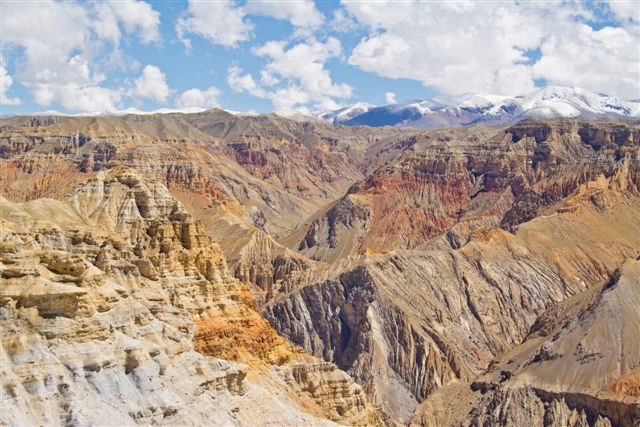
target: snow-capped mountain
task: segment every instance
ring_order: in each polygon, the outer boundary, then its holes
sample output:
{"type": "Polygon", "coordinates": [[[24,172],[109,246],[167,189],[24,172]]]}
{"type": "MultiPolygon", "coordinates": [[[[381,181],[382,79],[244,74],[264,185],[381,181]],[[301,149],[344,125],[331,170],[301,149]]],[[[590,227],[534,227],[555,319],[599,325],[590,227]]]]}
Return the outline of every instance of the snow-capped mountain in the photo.
{"type": "Polygon", "coordinates": [[[586,118],[613,117],[640,118],[640,100],[629,101],[602,94],[596,94],[587,90],[573,87],[547,86],[516,97],[492,95],[466,94],[454,97],[441,97],[426,101],[413,100],[387,106],[377,107],[361,103],[332,112],[316,115],[319,119],[343,125],[393,126],[427,128],[484,123],[508,123],[532,117],[582,117],[586,118]]]}
{"type": "Polygon", "coordinates": [[[326,112],[318,112],[312,116],[323,121],[326,121],[338,124],[349,120],[355,117],[363,114],[373,108],[377,108],[376,105],[364,102],[358,102],[354,104],[334,111],[326,112]]]}
{"type": "Polygon", "coordinates": [[[573,87],[552,87],[535,90],[524,96],[520,96],[493,106],[486,112],[487,116],[500,116],[504,107],[515,107],[521,112],[534,117],[551,117],[608,116],[614,115],[628,117],[640,117],[640,103],[636,101],[626,101],[619,98],[601,94],[596,94],[587,90],[573,87]]]}

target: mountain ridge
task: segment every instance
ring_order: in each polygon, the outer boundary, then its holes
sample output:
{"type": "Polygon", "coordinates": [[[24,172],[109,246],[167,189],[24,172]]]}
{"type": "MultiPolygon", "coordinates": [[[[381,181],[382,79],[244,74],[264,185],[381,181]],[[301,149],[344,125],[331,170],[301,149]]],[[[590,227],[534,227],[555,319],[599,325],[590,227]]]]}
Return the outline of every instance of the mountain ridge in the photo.
{"type": "Polygon", "coordinates": [[[551,118],[560,117],[583,118],[640,118],[640,102],[591,92],[584,89],[573,87],[549,86],[520,95],[514,96],[467,94],[450,97],[437,97],[428,101],[411,100],[385,106],[376,107],[350,106],[331,112],[317,113],[316,118],[336,124],[351,126],[356,125],[410,127],[422,128],[445,127],[455,125],[469,125],[478,123],[493,124],[506,124],[529,118],[551,118]],[[348,110],[350,114],[342,115],[348,110]]]}
{"type": "MultiPolygon", "coordinates": [[[[249,386],[249,393],[219,400],[211,408],[229,415],[249,416],[256,371],[230,364],[261,359],[268,374],[259,382],[275,396],[285,386],[304,391],[315,425],[328,418],[340,422],[369,419],[366,400],[388,426],[423,420],[421,403],[447,394],[450,386],[480,384],[495,362],[538,331],[545,334],[562,320],[563,300],[584,296],[603,283],[626,258],[640,256],[640,218],[640,122],[628,119],[528,119],[509,126],[480,124],[439,129],[338,126],[329,123],[296,121],[275,115],[237,116],[218,109],[199,113],[81,117],[27,116],[0,120],[0,206],[4,242],[0,246],[2,287],[10,300],[4,308],[22,318],[59,313],[89,315],[83,301],[105,294],[98,316],[107,318],[122,303],[108,298],[112,283],[130,286],[129,297],[161,314],[193,308],[204,313],[180,316],[193,352],[230,361],[229,382],[249,386]],[[279,362],[291,347],[287,340],[298,345],[296,354],[309,361],[303,351],[324,359],[305,365],[279,362]],[[81,274],[82,264],[107,281],[103,283],[81,274]],[[107,243],[99,232],[120,236],[126,243],[107,243]],[[33,220],[53,223],[46,233],[31,225],[33,220]],[[156,293],[164,293],[165,306],[156,310],[156,293]],[[21,238],[34,250],[19,251],[21,238]]],[[[289,408],[280,404],[258,423],[302,421],[306,411],[281,413],[289,408]]],[[[627,395],[636,382],[633,368],[610,385],[614,395],[627,395]]],[[[15,370],[38,376],[43,368],[20,365],[20,349],[8,342],[7,351],[15,370]]],[[[137,352],[123,359],[123,374],[154,365],[137,352]]],[[[540,387],[516,391],[519,404],[538,408],[540,387]]],[[[493,404],[506,405],[498,393],[478,404],[478,418],[492,411],[493,404]]],[[[582,397],[596,409],[610,401],[590,392],[582,397]]],[[[164,422],[175,423],[189,411],[170,414],[176,406],[154,406],[170,412],[164,422]]],[[[127,332],[143,334],[149,328],[132,317],[127,332]]],[[[27,377],[13,376],[17,389],[34,390],[27,377]]],[[[161,421],[162,413],[147,413],[138,422],[161,421]]],[[[621,355],[607,349],[600,351],[615,363],[621,355]]],[[[17,417],[31,410],[23,404],[12,413],[17,417]]],[[[19,323],[13,336],[32,332],[19,323]]],[[[468,107],[484,106],[484,100],[471,98],[468,107]]],[[[580,399],[566,394],[543,400],[580,399]]],[[[198,393],[202,388],[195,382],[189,390],[198,393]]],[[[505,425],[492,418],[487,426],[505,425]]],[[[52,351],[58,351],[55,343],[44,343],[52,351]]]]}

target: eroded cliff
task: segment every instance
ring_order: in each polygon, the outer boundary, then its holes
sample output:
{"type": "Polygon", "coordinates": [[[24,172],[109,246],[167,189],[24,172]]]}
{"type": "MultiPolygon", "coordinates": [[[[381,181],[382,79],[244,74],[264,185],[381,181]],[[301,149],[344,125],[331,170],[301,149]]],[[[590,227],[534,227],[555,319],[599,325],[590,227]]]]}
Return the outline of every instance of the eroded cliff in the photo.
{"type": "Polygon", "coordinates": [[[366,254],[348,271],[281,296],[264,307],[265,315],[281,333],[311,353],[333,361],[363,385],[374,402],[381,405],[389,416],[403,422],[410,418],[414,406],[445,385],[462,381],[470,381],[487,369],[491,361],[521,342],[528,334],[537,317],[566,298],[582,293],[604,281],[625,258],[640,255],[640,220],[636,214],[640,208],[640,196],[635,188],[630,186],[626,168],[622,162],[619,172],[608,179],[602,176],[581,186],[575,193],[544,215],[520,225],[515,234],[496,228],[480,228],[470,233],[467,241],[455,250],[436,240],[422,250],[392,252],[388,254],[366,254]]]}
{"type": "Polygon", "coordinates": [[[613,299],[625,307],[617,313],[603,295],[633,268],[625,264],[613,281],[608,279],[626,259],[640,256],[640,159],[637,121],[532,120],[505,127],[477,126],[427,131],[341,127],[288,120],[272,115],[241,117],[217,110],[202,113],[109,117],[21,117],[2,119],[1,129],[2,252],[3,402],[5,422],[80,424],[106,419],[123,424],[197,424],[214,419],[220,424],[250,424],[258,413],[263,424],[345,424],[508,425],[626,425],[634,414],[639,380],[633,337],[613,330],[635,330],[633,291],[613,299]],[[616,318],[609,327],[597,319],[616,318]]]}
{"type": "Polygon", "coordinates": [[[419,407],[411,424],[430,426],[467,426],[472,425],[505,426],[530,425],[635,426],[640,423],[639,365],[640,345],[638,338],[640,331],[640,261],[627,259],[607,282],[569,299],[552,308],[539,317],[524,342],[505,354],[493,363],[487,373],[470,384],[460,384],[440,390],[419,407]]]}
{"type": "Polygon", "coordinates": [[[76,188],[61,201],[41,199],[19,205],[2,199],[1,271],[2,373],[2,422],[10,425],[131,424],[198,424],[249,425],[277,423],[298,424],[328,424],[332,421],[368,424],[378,422],[360,387],[333,365],[312,358],[287,343],[254,311],[248,289],[229,274],[221,249],[163,185],[145,181],[137,172],[124,167],[101,172],[76,188]]]}

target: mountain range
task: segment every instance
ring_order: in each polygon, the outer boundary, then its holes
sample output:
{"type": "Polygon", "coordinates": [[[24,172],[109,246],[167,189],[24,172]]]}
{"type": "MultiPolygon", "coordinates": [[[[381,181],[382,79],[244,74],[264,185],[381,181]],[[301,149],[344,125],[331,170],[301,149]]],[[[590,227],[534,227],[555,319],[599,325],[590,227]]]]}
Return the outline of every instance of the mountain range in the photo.
{"type": "Polygon", "coordinates": [[[315,118],[332,123],[350,126],[389,126],[423,128],[443,127],[481,123],[492,124],[510,123],[529,118],[577,117],[584,118],[640,118],[640,100],[627,101],[616,97],[593,93],[584,89],[569,87],[547,86],[516,97],[493,95],[467,94],[449,98],[441,97],[426,101],[412,100],[385,106],[377,106],[361,102],[333,111],[313,114],[315,118]]]}
{"type": "MultiPolygon", "coordinates": [[[[640,119],[622,117],[529,118],[512,123],[484,123],[436,128],[344,126],[318,120],[289,119],[275,114],[241,115],[216,109],[199,112],[84,116],[30,115],[0,118],[0,425],[106,425],[361,426],[505,426],[638,427],[640,419],[640,119]]],[[[469,98],[465,108],[490,111],[498,100],[469,98]]],[[[371,106],[359,105],[342,115],[358,114],[371,106]]]]}

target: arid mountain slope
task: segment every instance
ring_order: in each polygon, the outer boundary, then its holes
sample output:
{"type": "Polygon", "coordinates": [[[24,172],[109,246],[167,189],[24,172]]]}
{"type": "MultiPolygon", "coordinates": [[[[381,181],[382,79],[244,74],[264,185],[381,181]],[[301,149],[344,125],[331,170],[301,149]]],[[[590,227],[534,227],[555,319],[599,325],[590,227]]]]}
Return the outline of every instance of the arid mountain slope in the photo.
{"type": "Polygon", "coordinates": [[[468,426],[472,425],[503,426],[535,425],[634,426],[640,425],[640,313],[640,261],[630,259],[623,263],[609,281],[602,285],[571,298],[546,312],[536,322],[524,342],[505,354],[492,365],[487,373],[471,384],[446,387],[436,393],[420,406],[411,424],[429,426],[468,426]]]}
{"type": "Polygon", "coordinates": [[[539,315],[555,304],[603,282],[625,258],[640,256],[640,218],[636,215],[640,208],[640,193],[622,163],[619,171],[608,179],[602,176],[581,186],[576,192],[544,215],[519,225],[515,235],[498,228],[480,228],[470,233],[468,239],[455,250],[447,246],[448,240],[432,242],[432,248],[419,251],[399,251],[384,255],[367,254],[349,270],[330,279],[306,286],[287,295],[282,295],[265,307],[265,315],[281,333],[313,354],[335,362],[364,386],[374,403],[380,404],[390,418],[405,422],[410,418],[414,405],[444,385],[461,381],[470,381],[485,370],[491,361],[522,341],[539,315]]]}
{"type": "Polygon", "coordinates": [[[541,214],[549,207],[576,191],[581,185],[602,175],[607,179],[623,167],[629,169],[629,179],[636,187],[640,179],[640,127],[637,123],[613,122],[584,122],[572,120],[522,122],[503,130],[484,128],[468,128],[465,133],[450,133],[446,130],[420,134],[411,145],[350,189],[348,194],[308,226],[306,233],[297,241],[288,244],[314,259],[332,262],[366,250],[385,251],[401,248],[418,248],[434,237],[450,230],[450,240],[454,247],[465,241],[470,227],[490,225],[510,229],[541,214]]]}
{"type": "MultiPolygon", "coordinates": [[[[256,116],[234,116],[219,109],[196,114],[164,114],[147,116],[81,117],[15,117],[2,120],[1,158],[13,160],[4,167],[12,167],[25,174],[34,175],[33,168],[73,169],[89,172],[119,165],[126,165],[154,175],[168,185],[239,202],[245,207],[256,206],[265,218],[263,225],[273,234],[278,235],[321,206],[342,196],[354,181],[363,177],[361,172],[366,148],[375,141],[408,133],[392,129],[362,132],[357,128],[338,127],[324,124],[302,123],[272,115],[256,116]],[[50,157],[66,159],[66,168],[55,164],[50,157]]],[[[38,189],[27,190],[17,183],[20,179],[7,174],[3,192],[18,201],[46,195],[63,195],[54,183],[41,182],[38,189]]]]}
{"type": "Polygon", "coordinates": [[[411,133],[394,129],[367,130],[293,121],[273,115],[241,117],[217,110],[194,114],[163,114],[147,116],[89,117],[62,117],[54,116],[5,118],[0,121],[0,192],[9,199],[18,202],[43,197],[59,198],[93,172],[122,165],[134,168],[147,177],[163,183],[204,224],[211,235],[226,237],[229,231],[246,245],[222,245],[233,272],[262,292],[269,293],[270,282],[289,281],[288,268],[296,270],[303,264],[312,264],[301,256],[293,256],[272,239],[289,234],[295,225],[344,194],[353,183],[362,178],[367,164],[365,157],[370,146],[383,147],[386,141],[400,140],[411,133]],[[261,264],[256,271],[256,260],[261,264]]]}
{"type": "Polygon", "coordinates": [[[523,418],[519,408],[544,408],[543,417],[558,423],[620,423],[624,418],[601,405],[605,400],[618,409],[635,389],[636,362],[614,348],[603,347],[603,365],[595,370],[614,381],[600,391],[570,359],[541,367],[526,364],[534,345],[552,342],[564,316],[583,312],[620,264],[640,256],[640,127],[636,121],[533,120],[506,127],[477,126],[426,131],[345,127],[289,120],[273,115],[243,117],[213,110],[201,113],[110,117],[20,117],[1,120],[0,153],[3,231],[2,288],[5,325],[12,331],[3,342],[9,387],[3,397],[16,408],[9,417],[28,412],[36,423],[64,417],[89,421],[92,415],[74,407],[75,396],[86,393],[96,406],[117,405],[109,391],[122,386],[131,403],[116,418],[123,423],[197,423],[204,411],[227,423],[244,424],[257,412],[265,412],[264,423],[315,424],[330,421],[360,424],[380,422],[371,401],[386,424],[468,422],[501,425],[508,419],[536,423],[539,418],[523,418]],[[202,394],[205,371],[240,378],[236,392],[228,384],[202,394]],[[456,402],[468,395],[477,411],[464,418],[448,417],[446,401],[456,402]],[[48,378],[61,378],[75,392],[66,399],[48,378]],[[99,370],[85,369],[91,360],[113,353],[99,370]],[[555,368],[566,369],[568,381],[552,385],[555,368]],[[502,369],[515,380],[508,390],[499,377],[502,369]],[[155,349],[133,354],[132,369],[127,368],[130,349],[155,349]],[[592,406],[575,409],[581,395],[592,406]],[[513,418],[497,419],[496,408],[513,418]],[[41,367],[33,378],[32,359],[41,367]],[[36,358],[53,353],[49,363],[36,358]]]}
{"type": "Polygon", "coordinates": [[[370,425],[377,423],[377,416],[367,403],[361,388],[333,365],[311,358],[279,337],[254,309],[248,290],[229,274],[219,246],[205,233],[203,228],[162,185],[146,181],[134,170],[120,167],[99,173],[72,191],[61,201],[41,199],[18,205],[3,198],[0,209],[0,249],[2,348],[1,423],[11,425],[111,424],[116,425],[155,424],[192,425],[202,424],[247,425],[282,423],[330,425],[332,421],[370,425]]]}

